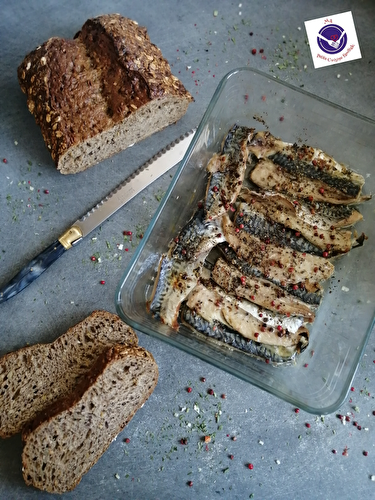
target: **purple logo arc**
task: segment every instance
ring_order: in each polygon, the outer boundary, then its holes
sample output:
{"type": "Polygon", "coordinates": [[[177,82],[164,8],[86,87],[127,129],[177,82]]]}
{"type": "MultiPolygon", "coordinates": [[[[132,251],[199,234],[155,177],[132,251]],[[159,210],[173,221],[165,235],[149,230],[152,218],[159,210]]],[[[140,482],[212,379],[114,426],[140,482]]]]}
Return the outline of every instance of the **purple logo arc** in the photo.
{"type": "Polygon", "coordinates": [[[318,45],[322,51],[328,54],[336,54],[342,51],[345,47],[347,43],[347,35],[344,29],[338,25],[334,24],[330,24],[322,27],[318,34],[317,39],[318,45]]]}

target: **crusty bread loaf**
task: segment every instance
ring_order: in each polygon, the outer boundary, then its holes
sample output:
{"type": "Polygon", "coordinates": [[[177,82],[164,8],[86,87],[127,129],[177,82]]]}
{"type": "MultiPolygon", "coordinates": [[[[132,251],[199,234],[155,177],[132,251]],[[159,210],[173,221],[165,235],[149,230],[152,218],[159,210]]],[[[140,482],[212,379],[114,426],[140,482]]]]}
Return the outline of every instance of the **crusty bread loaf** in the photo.
{"type": "Polygon", "coordinates": [[[22,348],[17,351],[7,354],[0,359],[0,437],[8,437],[22,430],[23,426],[39,412],[56,400],[72,391],[106,348],[120,343],[135,346],[139,343],[135,332],[116,315],[105,311],[94,311],[90,316],[71,328],[53,342],[48,344],[38,344],[22,348]]]}
{"type": "Polygon", "coordinates": [[[109,349],[100,357],[90,373],[69,397],[59,401],[41,414],[24,429],[22,436],[24,443],[22,458],[24,480],[27,484],[52,493],[62,493],[73,489],[80,481],[82,477],[97,461],[109,446],[113,440],[150,396],[156,386],[158,377],[158,368],[151,354],[142,348],[117,346],[109,349]]]}
{"type": "Polygon", "coordinates": [[[64,174],[80,172],[175,122],[183,116],[193,98],[178,79],[171,72],[169,64],[157,46],[151,43],[146,30],[135,22],[118,14],[104,15],[88,20],[74,39],[51,38],[26,56],[18,69],[18,78],[22,90],[27,96],[28,107],[40,127],[46,144],[59,171],[64,174]]]}

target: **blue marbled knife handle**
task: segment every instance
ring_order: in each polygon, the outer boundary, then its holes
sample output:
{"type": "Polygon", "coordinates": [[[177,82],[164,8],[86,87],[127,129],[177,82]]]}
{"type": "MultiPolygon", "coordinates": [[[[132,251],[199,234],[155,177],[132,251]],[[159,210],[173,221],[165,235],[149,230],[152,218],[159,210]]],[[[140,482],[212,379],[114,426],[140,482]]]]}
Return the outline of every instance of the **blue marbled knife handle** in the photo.
{"type": "Polygon", "coordinates": [[[58,239],[25,266],[8,284],[0,288],[0,303],[4,302],[18,293],[30,284],[36,279],[61,256],[66,250],[60,242],[58,239]]]}

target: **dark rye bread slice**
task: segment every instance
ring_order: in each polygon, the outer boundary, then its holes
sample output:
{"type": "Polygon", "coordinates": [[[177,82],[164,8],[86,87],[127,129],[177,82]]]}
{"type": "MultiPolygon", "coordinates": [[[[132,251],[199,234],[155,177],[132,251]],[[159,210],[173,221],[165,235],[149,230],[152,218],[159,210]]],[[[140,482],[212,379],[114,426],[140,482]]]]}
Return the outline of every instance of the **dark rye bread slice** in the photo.
{"type": "Polygon", "coordinates": [[[83,475],[93,466],[152,393],[157,383],[158,375],[158,367],[151,354],[143,348],[116,346],[107,350],[98,360],[88,375],[70,396],[57,402],[41,414],[24,429],[22,436],[24,444],[22,459],[24,480],[27,484],[52,493],[62,493],[73,489],[80,481],[83,475]]]}
{"type": "Polygon", "coordinates": [[[141,27],[134,21],[116,14],[111,14],[88,19],[74,39],[51,38],[26,56],[18,69],[18,79],[22,90],[27,96],[28,107],[40,127],[46,144],[59,171],[64,174],[77,173],[99,162],[179,120],[186,113],[189,103],[194,100],[178,78],[172,75],[170,66],[158,47],[151,43],[146,28],[141,27]]]}
{"type": "Polygon", "coordinates": [[[28,346],[7,354],[0,358],[0,437],[8,437],[21,431],[24,425],[38,413],[57,399],[69,393],[85,375],[105,349],[116,344],[137,345],[138,339],[134,331],[117,316],[106,311],[94,311],[90,316],[71,328],[52,343],[28,346]]]}

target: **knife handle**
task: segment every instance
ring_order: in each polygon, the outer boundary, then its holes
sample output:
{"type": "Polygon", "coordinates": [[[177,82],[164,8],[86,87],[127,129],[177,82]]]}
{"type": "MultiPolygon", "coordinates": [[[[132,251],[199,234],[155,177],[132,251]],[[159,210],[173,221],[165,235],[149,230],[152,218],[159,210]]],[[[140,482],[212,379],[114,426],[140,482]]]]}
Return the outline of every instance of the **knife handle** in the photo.
{"type": "Polygon", "coordinates": [[[58,239],[26,265],[11,281],[0,289],[0,303],[4,302],[18,293],[30,284],[36,279],[61,256],[66,250],[59,240],[58,239]]]}

